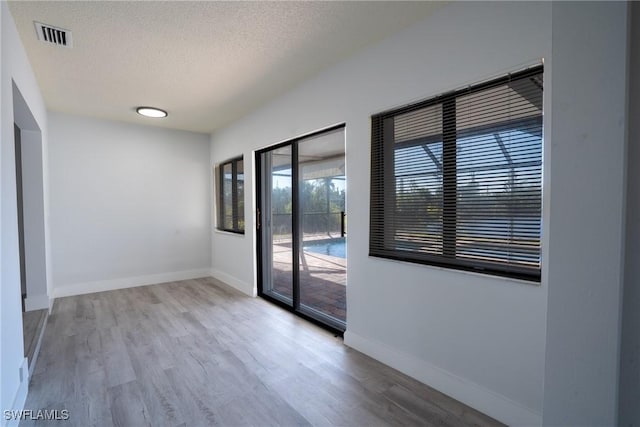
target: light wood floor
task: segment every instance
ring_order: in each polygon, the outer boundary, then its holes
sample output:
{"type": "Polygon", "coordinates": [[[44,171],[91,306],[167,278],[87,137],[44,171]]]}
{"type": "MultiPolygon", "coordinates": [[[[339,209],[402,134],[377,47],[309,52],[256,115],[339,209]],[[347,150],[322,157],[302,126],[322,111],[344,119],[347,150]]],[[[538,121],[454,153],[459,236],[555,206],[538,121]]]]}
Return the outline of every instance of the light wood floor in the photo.
{"type": "MultiPolygon", "coordinates": [[[[340,339],[261,299],[249,298],[211,279],[198,279],[94,294],[56,299],[31,383],[25,409],[68,409],[70,420],[48,422],[57,426],[115,426],[308,425],[372,426],[377,425],[498,425],[495,421],[344,345],[340,339]]],[[[22,421],[21,427],[46,422],[22,421]]]]}

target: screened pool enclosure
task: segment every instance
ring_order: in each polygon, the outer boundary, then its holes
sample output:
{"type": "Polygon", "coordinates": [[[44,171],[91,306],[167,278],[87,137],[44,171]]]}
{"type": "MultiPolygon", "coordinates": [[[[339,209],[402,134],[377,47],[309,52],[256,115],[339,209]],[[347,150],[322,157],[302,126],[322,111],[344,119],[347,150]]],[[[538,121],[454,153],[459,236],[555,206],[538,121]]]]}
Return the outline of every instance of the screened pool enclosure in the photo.
{"type": "Polygon", "coordinates": [[[290,308],[294,311],[339,330],[345,330],[346,314],[346,185],[344,147],[344,128],[341,127],[286,143],[258,153],[259,177],[259,201],[261,226],[259,231],[260,241],[260,294],[268,299],[290,308]]]}

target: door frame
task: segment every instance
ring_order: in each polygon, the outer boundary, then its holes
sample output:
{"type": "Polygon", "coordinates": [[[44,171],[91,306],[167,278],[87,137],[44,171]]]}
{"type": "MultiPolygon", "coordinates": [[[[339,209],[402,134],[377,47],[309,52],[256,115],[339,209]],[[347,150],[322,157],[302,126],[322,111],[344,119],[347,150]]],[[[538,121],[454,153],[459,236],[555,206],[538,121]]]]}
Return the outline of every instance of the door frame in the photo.
{"type": "MultiPolygon", "coordinates": [[[[299,197],[299,180],[298,143],[304,139],[340,129],[346,129],[346,123],[341,123],[290,139],[255,151],[256,223],[255,221],[257,261],[257,295],[310,322],[328,330],[338,336],[342,337],[346,329],[342,329],[331,323],[327,323],[305,313],[300,310],[300,270],[300,262],[299,197]],[[262,228],[264,223],[265,213],[261,211],[263,199],[263,185],[262,154],[287,146],[291,146],[292,195],[292,301],[290,305],[263,292],[265,267],[263,263],[263,248],[264,242],[262,228]]],[[[345,160],[346,158],[346,146],[345,148],[345,160]]]]}

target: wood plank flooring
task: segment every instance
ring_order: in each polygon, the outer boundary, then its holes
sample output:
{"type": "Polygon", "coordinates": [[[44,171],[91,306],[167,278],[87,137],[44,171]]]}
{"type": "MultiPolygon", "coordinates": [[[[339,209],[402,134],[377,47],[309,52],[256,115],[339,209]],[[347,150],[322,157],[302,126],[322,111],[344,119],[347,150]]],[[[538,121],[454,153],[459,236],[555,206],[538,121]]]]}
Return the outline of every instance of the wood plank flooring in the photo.
{"type": "Polygon", "coordinates": [[[430,426],[499,425],[496,421],[344,345],[341,339],[261,299],[250,298],[210,278],[206,278],[56,299],[31,383],[25,409],[68,409],[68,422],[23,420],[20,425],[111,426],[244,426],[342,425],[347,426],[424,425],[430,426]]]}

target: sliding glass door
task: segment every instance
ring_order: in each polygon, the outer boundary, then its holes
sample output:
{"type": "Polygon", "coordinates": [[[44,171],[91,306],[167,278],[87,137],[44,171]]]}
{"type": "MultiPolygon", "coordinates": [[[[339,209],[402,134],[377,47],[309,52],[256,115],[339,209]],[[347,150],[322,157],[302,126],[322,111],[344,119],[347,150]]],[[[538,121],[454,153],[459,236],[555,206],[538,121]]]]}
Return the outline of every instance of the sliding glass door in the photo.
{"type": "Polygon", "coordinates": [[[263,277],[262,288],[262,293],[293,307],[293,217],[292,213],[293,193],[292,164],[292,146],[288,145],[283,147],[266,152],[262,154],[261,180],[264,193],[261,198],[263,202],[259,212],[259,226],[264,246],[262,260],[263,277]]]}
{"type": "Polygon", "coordinates": [[[344,143],[344,128],[336,130],[300,140],[298,144],[299,198],[300,237],[299,270],[300,310],[311,316],[324,317],[346,323],[346,240],[344,226],[344,219],[346,191],[344,143]]]}
{"type": "Polygon", "coordinates": [[[344,140],[344,127],[341,126],[306,137],[290,141],[257,153],[258,177],[258,203],[259,269],[260,273],[259,292],[261,296],[288,308],[305,317],[321,323],[335,330],[344,331],[346,326],[346,186],[344,140]]]}

